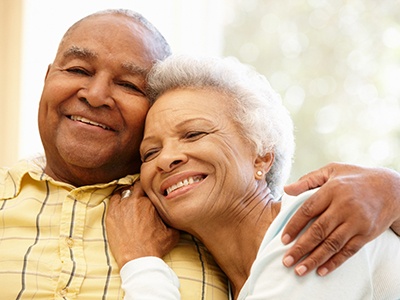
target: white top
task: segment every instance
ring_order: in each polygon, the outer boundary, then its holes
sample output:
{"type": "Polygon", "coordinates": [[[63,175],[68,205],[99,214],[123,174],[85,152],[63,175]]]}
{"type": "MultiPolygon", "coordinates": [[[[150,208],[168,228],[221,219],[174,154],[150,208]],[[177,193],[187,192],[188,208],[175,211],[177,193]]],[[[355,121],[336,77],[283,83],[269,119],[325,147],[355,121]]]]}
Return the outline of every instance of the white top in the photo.
{"type": "Polygon", "coordinates": [[[239,295],[239,299],[324,299],[400,299],[400,238],[390,230],[386,231],[376,239],[367,244],[352,257],[347,260],[343,265],[327,276],[321,277],[314,272],[302,277],[295,275],[293,268],[287,268],[282,265],[282,257],[292,244],[286,246],[281,243],[282,230],[290,218],[300,206],[314,191],[310,191],[297,197],[284,196],[280,212],[269,228],[263,240],[249,277],[239,295]]]}
{"type": "MultiPolygon", "coordinates": [[[[400,299],[400,238],[390,230],[385,231],[381,236],[366,245],[334,272],[324,277],[319,277],[315,271],[303,277],[295,275],[293,268],[286,268],[282,263],[283,255],[293,243],[285,246],[281,242],[282,231],[287,222],[297,209],[314,191],[310,191],[297,197],[283,196],[281,211],[272,223],[265,235],[248,279],[239,294],[239,299],[253,300],[258,299],[346,299],[400,299]]],[[[153,257],[145,257],[128,262],[121,270],[121,275],[127,299],[180,299],[178,279],[171,269],[160,259],[153,257]]]]}
{"type": "Polygon", "coordinates": [[[128,262],[121,268],[120,273],[122,281],[122,287],[125,292],[125,300],[132,300],[136,299],[145,300],[169,300],[180,299],[179,286],[179,281],[177,276],[172,270],[162,259],[155,257],[143,257],[128,262]]]}

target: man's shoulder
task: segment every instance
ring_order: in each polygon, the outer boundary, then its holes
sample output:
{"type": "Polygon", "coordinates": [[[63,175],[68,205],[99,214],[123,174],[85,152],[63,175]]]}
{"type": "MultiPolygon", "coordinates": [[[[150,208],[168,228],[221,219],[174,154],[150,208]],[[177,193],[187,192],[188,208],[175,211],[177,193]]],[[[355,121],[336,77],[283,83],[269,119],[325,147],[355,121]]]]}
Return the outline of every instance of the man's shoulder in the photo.
{"type": "Polygon", "coordinates": [[[44,157],[35,157],[21,160],[11,167],[0,167],[0,196],[2,199],[6,199],[14,197],[18,192],[22,178],[29,173],[42,173],[45,161],[44,157]]]}

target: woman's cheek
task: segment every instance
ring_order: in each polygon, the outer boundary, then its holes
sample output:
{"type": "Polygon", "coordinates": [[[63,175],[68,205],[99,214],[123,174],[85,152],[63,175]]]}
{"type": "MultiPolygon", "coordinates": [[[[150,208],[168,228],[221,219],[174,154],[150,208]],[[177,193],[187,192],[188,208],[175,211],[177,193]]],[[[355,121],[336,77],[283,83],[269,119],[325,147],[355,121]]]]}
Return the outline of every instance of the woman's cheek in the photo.
{"type": "Polygon", "coordinates": [[[151,177],[152,178],[148,172],[148,168],[147,163],[141,166],[140,177],[140,181],[143,189],[148,196],[151,191],[150,188],[151,181],[151,177]]]}

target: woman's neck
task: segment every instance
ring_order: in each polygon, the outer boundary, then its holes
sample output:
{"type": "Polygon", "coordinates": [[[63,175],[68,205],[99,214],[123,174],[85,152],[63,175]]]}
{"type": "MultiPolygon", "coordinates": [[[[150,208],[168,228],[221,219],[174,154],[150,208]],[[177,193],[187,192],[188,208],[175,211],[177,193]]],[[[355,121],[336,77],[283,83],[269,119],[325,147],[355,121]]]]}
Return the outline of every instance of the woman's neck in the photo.
{"type": "Polygon", "coordinates": [[[267,198],[259,202],[251,201],[256,204],[251,207],[248,205],[243,209],[241,214],[230,218],[222,218],[208,224],[210,226],[204,226],[193,234],[201,240],[211,253],[218,264],[230,280],[235,300],[249,275],[251,267],[256,257],[258,250],[266,232],[272,222],[280,211],[280,202],[273,201],[272,195],[267,198]]]}

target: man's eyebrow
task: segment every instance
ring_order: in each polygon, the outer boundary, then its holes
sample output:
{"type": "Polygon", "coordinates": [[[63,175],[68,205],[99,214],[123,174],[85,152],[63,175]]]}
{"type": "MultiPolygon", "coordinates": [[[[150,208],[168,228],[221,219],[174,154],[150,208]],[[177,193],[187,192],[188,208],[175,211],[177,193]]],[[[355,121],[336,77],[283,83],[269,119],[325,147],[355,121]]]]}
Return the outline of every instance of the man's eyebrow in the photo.
{"type": "Polygon", "coordinates": [[[146,77],[149,71],[148,69],[141,67],[136,64],[128,62],[122,64],[123,69],[124,69],[130,73],[134,74],[138,74],[144,77],[146,77]]]}
{"type": "Polygon", "coordinates": [[[72,46],[66,50],[63,54],[64,57],[74,57],[87,58],[92,59],[97,57],[97,54],[94,52],[88,49],[79,47],[77,46],[72,46]]]}
{"type": "MultiPolygon", "coordinates": [[[[98,57],[97,53],[91,50],[73,45],[64,52],[63,55],[65,58],[70,57],[77,57],[81,58],[94,59],[98,57]]],[[[147,68],[145,68],[141,67],[136,64],[130,62],[126,62],[122,64],[122,68],[129,72],[130,73],[134,74],[138,74],[144,77],[146,77],[149,71],[147,68]]]]}

